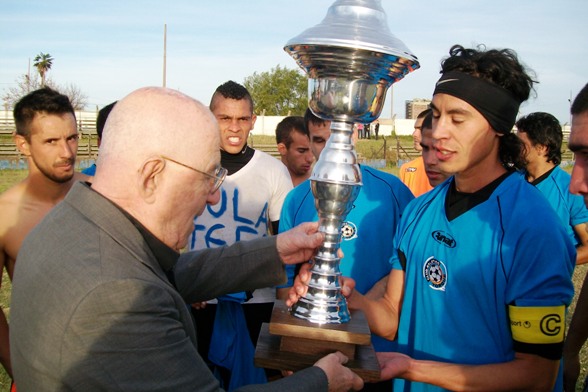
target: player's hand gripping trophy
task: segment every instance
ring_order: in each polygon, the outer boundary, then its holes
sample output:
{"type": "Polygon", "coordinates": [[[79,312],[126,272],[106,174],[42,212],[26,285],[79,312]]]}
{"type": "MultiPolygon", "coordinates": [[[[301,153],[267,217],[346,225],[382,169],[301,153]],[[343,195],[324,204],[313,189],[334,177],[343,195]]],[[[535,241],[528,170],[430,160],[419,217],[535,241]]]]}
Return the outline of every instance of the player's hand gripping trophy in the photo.
{"type": "MultiPolygon", "coordinates": [[[[354,123],[370,123],[380,116],[388,87],[419,67],[417,59],[402,42],[392,35],[387,25],[387,18],[379,0],[337,0],[329,9],[326,17],[322,22],[289,41],[284,48],[308,75],[309,108],[320,118],[332,121],[331,135],[314,168],[311,178],[311,186],[319,216],[320,226],[319,230],[325,234],[325,240],[314,258],[307,294],[295,304],[291,312],[297,317],[321,324],[349,322],[350,317],[345,298],[341,295],[338,251],[341,239],[341,227],[362,185],[361,176],[352,139],[354,123]]],[[[367,259],[365,268],[369,268],[369,255],[362,255],[367,259]]]]}

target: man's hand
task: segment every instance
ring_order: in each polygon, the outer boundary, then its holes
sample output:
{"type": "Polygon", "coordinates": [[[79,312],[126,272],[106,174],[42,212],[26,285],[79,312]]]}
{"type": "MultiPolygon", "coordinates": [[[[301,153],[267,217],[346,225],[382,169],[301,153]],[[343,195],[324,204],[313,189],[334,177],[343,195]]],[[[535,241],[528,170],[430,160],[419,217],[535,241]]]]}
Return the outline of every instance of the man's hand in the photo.
{"type": "MultiPolygon", "coordinates": [[[[307,263],[302,265],[299,272],[294,281],[293,286],[289,289],[288,296],[285,303],[289,307],[295,304],[300,298],[305,296],[308,289],[309,280],[310,282],[312,263],[307,263]]],[[[344,277],[340,277],[341,294],[346,297],[350,296],[354,290],[355,286],[355,282],[352,278],[344,277]]]]}
{"type": "Polygon", "coordinates": [[[404,373],[409,370],[410,366],[410,361],[412,360],[409,356],[396,352],[377,352],[376,355],[380,364],[381,372],[381,380],[388,380],[393,378],[397,378],[404,373]]]}
{"type": "Polygon", "coordinates": [[[319,222],[303,223],[287,231],[277,235],[276,246],[281,259],[284,264],[294,264],[310,260],[313,255],[324,239],[324,234],[318,232],[319,222]]]}
{"type": "Polygon", "coordinates": [[[327,374],[329,388],[329,392],[348,391],[358,391],[362,389],[364,385],[363,380],[356,374],[347,367],[342,365],[348,362],[348,358],[340,352],[335,352],[324,357],[317,361],[314,365],[322,369],[327,374]]]}

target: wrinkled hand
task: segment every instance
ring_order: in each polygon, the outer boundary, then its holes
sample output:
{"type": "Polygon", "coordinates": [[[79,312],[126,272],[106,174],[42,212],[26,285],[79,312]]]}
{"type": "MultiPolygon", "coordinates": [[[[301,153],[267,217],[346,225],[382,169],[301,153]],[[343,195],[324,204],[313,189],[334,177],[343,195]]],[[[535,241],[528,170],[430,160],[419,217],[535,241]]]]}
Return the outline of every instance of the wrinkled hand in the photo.
{"type": "Polygon", "coordinates": [[[576,387],[577,381],[579,377],[580,371],[580,362],[579,355],[569,356],[564,354],[564,362],[563,360],[564,368],[564,374],[563,379],[564,387],[564,391],[568,392],[572,392],[576,391],[576,387]]]}
{"type": "Polygon", "coordinates": [[[303,223],[285,232],[278,234],[276,240],[276,247],[281,259],[284,264],[294,264],[307,261],[313,256],[316,250],[321,244],[324,238],[324,234],[318,232],[319,222],[303,223]]]}
{"type": "MultiPolygon", "coordinates": [[[[296,303],[300,298],[305,296],[308,289],[308,284],[310,280],[311,274],[312,263],[307,263],[302,265],[299,272],[294,281],[293,286],[289,289],[288,296],[286,300],[286,304],[289,308],[296,303]]],[[[350,296],[354,290],[355,286],[355,281],[351,278],[341,276],[339,281],[342,295],[346,297],[350,296]]]]}
{"type": "Polygon", "coordinates": [[[317,361],[314,365],[322,369],[327,374],[329,388],[329,392],[350,391],[358,391],[362,389],[364,385],[363,380],[356,374],[347,367],[342,365],[348,362],[348,358],[340,352],[335,352],[324,357],[317,361]]]}
{"type": "Polygon", "coordinates": [[[378,359],[380,365],[381,371],[381,380],[388,380],[394,378],[403,378],[402,375],[409,370],[412,359],[408,356],[397,352],[377,352],[376,355],[378,359]]]}

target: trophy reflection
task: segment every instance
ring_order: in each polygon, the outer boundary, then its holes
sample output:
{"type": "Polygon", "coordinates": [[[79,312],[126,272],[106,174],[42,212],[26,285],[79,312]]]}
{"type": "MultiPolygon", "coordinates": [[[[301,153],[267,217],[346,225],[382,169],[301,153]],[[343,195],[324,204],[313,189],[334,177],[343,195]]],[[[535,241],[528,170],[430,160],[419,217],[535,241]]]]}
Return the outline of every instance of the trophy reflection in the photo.
{"type": "Polygon", "coordinates": [[[404,44],[390,33],[380,0],[337,0],[329,9],[323,21],[289,41],[284,48],[308,75],[309,107],[316,116],[331,121],[331,135],[314,168],[311,178],[311,186],[319,218],[319,229],[326,237],[312,261],[311,277],[306,295],[297,302],[290,312],[283,303],[276,303],[270,324],[258,344],[256,358],[258,366],[295,370],[311,365],[320,357],[338,349],[350,358],[349,366],[367,381],[379,380],[379,366],[371,343],[367,322],[361,312],[349,312],[345,298],[341,294],[338,250],[340,246],[342,225],[361,188],[361,175],[352,138],[354,123],[370,123],[379,118],[389,86],[420,66],[417,59],[404,44]]]}

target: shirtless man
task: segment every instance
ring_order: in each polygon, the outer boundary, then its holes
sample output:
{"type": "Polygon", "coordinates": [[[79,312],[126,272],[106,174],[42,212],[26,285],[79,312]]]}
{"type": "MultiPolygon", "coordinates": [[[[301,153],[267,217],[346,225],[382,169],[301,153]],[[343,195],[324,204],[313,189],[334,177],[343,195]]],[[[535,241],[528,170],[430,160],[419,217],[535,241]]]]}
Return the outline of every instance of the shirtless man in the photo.
{"type": "MultiPolygon", "coordinates": [[[[31,230],[56,204],[62,200],[75,181],[89,179],[82,174],[74,172],[78,143],[78,135],[74,110],[67,96],[46,87],[29,93],[15,105],[14,114],[16,128],[15,141],[19,150],[27,159],[29,172],[25,179],[0,195],[0,275],[0,283],[5,268],[12,281],[16,258],[22,242],[31,230]]],[[[10,358],[8,324],[4,313],[0,307],[0,361],[8,373],[12,377],[10,358]]]]}

